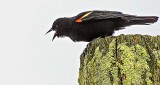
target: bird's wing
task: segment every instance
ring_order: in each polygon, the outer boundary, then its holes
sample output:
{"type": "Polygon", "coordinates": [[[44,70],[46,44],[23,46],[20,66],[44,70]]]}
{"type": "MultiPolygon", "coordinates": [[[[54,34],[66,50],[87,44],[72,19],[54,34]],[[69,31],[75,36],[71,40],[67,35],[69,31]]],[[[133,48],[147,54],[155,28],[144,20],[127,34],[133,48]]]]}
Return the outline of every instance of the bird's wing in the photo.
{"type": "Polygon", "coordinates": [[[79,14],[76,16],[75,17],[75,22],[79,23],[92,20],[97,20],[108,19],[115,18],[124,19],[122,20],[126,19],[125,15],[120,12],[112,11],[86,11],[88,12],[83,12],[79,14]]]}

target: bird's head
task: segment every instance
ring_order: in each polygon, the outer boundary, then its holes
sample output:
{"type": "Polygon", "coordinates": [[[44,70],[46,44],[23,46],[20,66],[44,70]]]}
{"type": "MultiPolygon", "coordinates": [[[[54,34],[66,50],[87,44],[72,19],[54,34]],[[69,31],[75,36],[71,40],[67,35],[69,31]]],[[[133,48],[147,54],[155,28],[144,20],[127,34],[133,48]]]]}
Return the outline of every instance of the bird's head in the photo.
{"type": "Polygon", "coordinates": [[[71,28],[71,26],[72,22],[70,18],[59,18],[55,20],[51,28],[46,34],[52,31],[55,31],[55,33],[52,40],[53,41],[55,37],[61,37],[68,36],[70,32],[71,28]]]}

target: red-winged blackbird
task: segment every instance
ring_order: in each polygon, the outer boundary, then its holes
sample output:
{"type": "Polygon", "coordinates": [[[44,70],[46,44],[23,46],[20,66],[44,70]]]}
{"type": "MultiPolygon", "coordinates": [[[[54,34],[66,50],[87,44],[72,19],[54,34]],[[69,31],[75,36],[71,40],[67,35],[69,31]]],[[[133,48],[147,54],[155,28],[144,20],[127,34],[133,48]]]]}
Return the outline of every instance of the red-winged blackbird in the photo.
{"type": "Polygon", "coordinates": [[[62,37],[66,36],[70,38],[71,40],[76,41],[86,41],[88,42],[96,38],[101,37],[110,36],[115,32],[113,31],[122,29],[127,26],[134,25],[149,25],[149,24],[157,22],[158,18],[157,16],[138,16],[134,15],[124,14],[120,12],[114,11],[87,11],[79,14],[77,16],[71,17],[57,18],[59,19],[55,20],[52,26],[52,27],[46,34],[52,31],[55,31],[55,33],[52,40],[57,36],[58,37],[62,37]]]}

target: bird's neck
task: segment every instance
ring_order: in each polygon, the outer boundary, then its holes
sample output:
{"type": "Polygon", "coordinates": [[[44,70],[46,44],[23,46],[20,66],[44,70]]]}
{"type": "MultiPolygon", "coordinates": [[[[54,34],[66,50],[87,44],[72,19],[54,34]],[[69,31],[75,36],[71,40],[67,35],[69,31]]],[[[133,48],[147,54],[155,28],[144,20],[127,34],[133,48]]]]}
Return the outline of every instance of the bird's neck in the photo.
{"type": "Polygon", "coordinates": [[[59,30],[61,31],[59,31],[61,36],[69,36],[72,30],[72,18],[68,18],[66,17],[62,19],[61,24],[62,25],[63,25],[62,29],[59,30]]]}

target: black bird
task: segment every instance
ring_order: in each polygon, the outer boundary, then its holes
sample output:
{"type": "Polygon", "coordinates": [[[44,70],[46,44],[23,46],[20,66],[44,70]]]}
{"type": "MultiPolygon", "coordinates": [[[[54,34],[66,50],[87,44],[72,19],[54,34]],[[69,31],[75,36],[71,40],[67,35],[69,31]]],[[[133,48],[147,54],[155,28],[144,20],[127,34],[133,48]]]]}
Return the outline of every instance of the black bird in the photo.
{"type": "Polygon", "coordinates": [[[53,41],[56,36],[59,37],[63,37],[67,36],[68,37],[72,40],[76,42],[77,41],[86,41],[88,42],[96,38],[100,37],[111,36],[114,32],[114,31],[122,29],[127,26],[136,25],[149,25],[149,24],[157,22],[158,18],[157,16],[138,16],[134,15],[124,14],[120,12],[114,11],[101,11],[95,10],[97,11],[89,11],[83,12],[73,17],[69,17],[59,18],[56,20],[54,22],[51,29],[46,33],[46,34],[52,31],[55,31],[55,33],[52,40],[53,41]]]}

